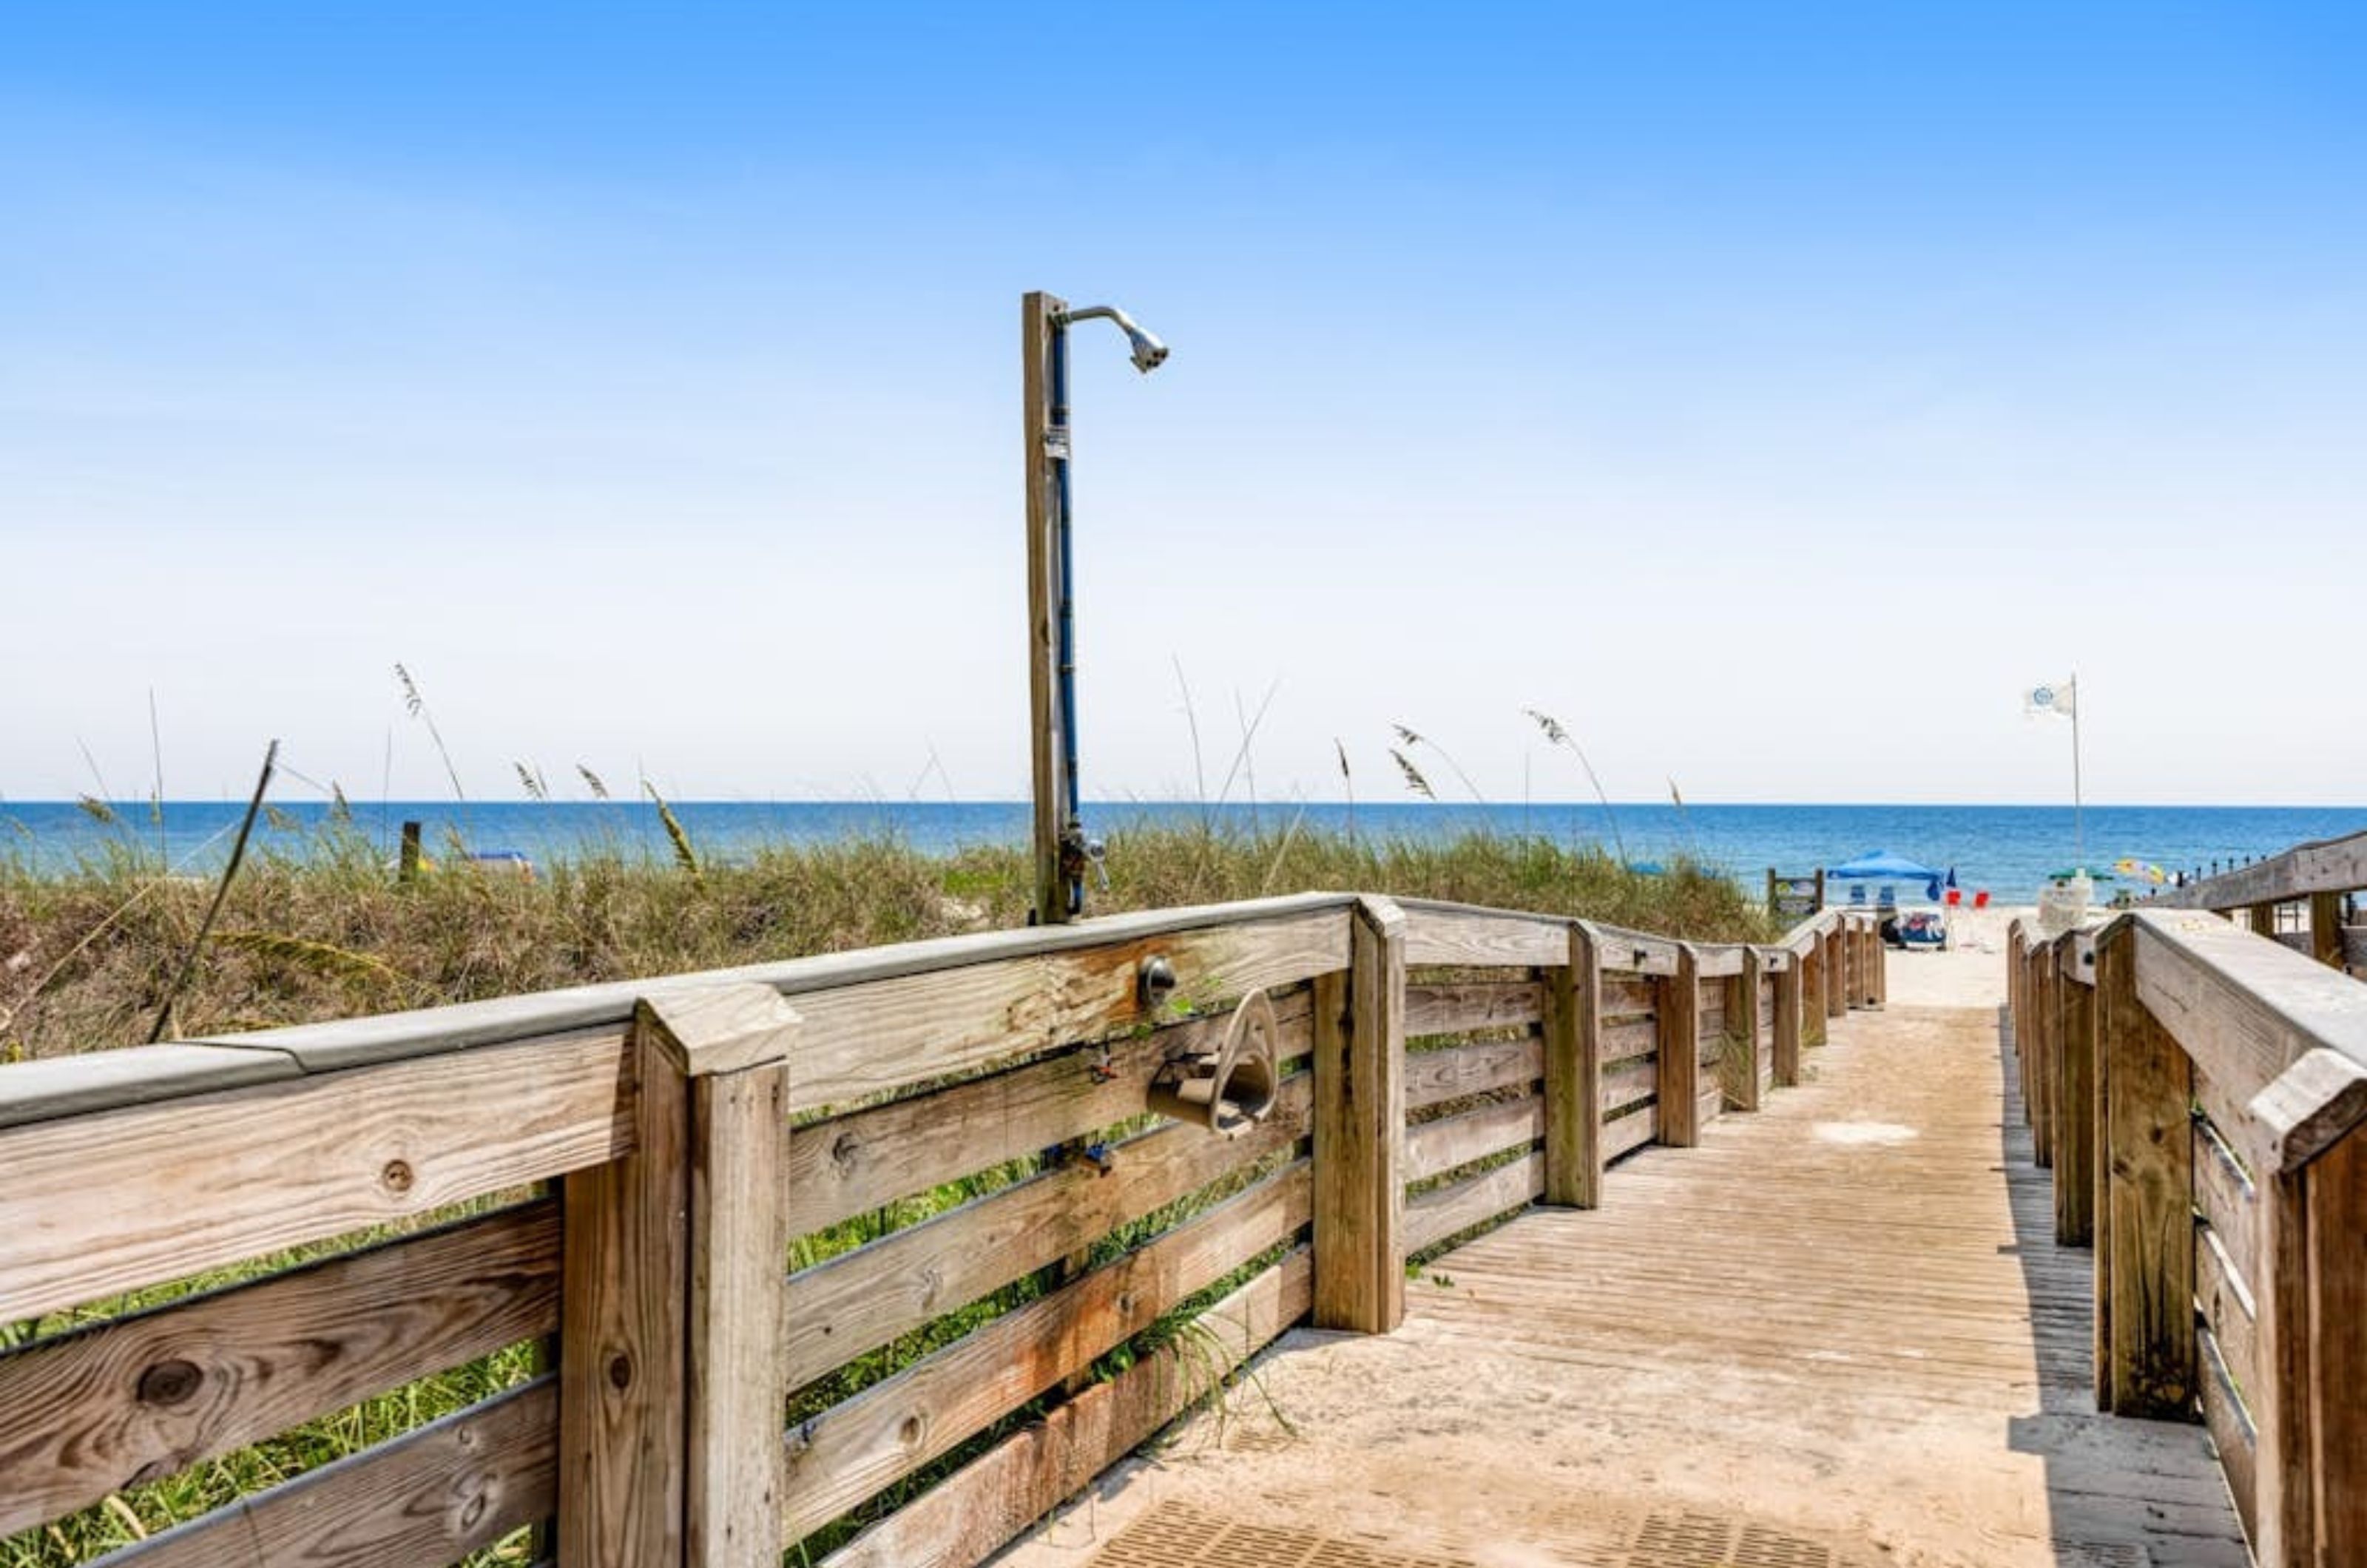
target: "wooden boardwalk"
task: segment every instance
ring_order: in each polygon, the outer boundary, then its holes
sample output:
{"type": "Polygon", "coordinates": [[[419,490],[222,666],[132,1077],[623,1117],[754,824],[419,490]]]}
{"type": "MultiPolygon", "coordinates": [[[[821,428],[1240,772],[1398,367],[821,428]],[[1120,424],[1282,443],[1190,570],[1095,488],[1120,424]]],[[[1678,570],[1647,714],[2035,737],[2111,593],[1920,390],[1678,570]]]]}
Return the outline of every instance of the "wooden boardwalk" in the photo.
{"type": "Polygon", "coordinates": [[[1693,1150],[1650,1148],[1614,1168],[1600,1211],[1535,1210],[1436,1262],[1410,1289],[1407,1327],[1386,1338],[1294,1332],[1261,1362],[1257,1382],[1013,1551],[1014,1564],[1333,1568],[1444,1564],[1521,1568],[2238,1568],[2249,1559],[2203,1428],[2097,1416],[2090,1389],[2090,1258],[2054,1244],[2046,1173],[2036,1169],[1992,1010],[1897,1008],[1836,1021],[1831,1045],[1810,1054],[1810,1079],[1754,1114],[1719,1117],[1693,1150]]]}

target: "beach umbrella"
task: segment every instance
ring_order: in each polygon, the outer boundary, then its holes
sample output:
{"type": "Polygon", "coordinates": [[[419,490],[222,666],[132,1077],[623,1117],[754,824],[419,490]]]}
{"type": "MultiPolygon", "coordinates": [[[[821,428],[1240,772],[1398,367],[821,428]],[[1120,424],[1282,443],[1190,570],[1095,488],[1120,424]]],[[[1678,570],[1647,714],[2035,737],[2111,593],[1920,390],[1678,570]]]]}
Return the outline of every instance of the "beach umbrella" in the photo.
{"type": "Polygon", "coordinates": [[[2158,865],[2131,858],[2123,858],[2114,863],[2113,871],[2121,875],[2157,886],[2164,885],[2168,879],[2167,874],[2158,865]]]}
{"type": "Polygon", "coordinates": [[[2112,872],[2091,870],[2077,867],[2067,867],[2049,874],[2048,880],[2062,881],[2083,875],[2088,876],[2091,881],[2105,882],[2118,880],[2112,872]]]}

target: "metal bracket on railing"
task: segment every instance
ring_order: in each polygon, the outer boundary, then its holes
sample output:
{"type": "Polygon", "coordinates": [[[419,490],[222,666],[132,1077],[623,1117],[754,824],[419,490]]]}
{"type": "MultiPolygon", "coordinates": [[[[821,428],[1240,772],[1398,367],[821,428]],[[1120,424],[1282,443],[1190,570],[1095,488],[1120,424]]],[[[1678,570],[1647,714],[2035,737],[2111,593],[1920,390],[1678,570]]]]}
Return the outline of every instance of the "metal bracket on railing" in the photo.
{"type": "Polygon", "coordinates": [[[1266,1118],[1274,1105],[1279,1077],[1279,1030],[1272,1002],[1262,988],[1245,996],[1230,1016],[1221,1043],[1215,1051],[1184,1050],[1167,1059],[1154,1076],[1147,1095],[1148,1110],[1229,1138],[1238,1137],[1266,1118]]]}

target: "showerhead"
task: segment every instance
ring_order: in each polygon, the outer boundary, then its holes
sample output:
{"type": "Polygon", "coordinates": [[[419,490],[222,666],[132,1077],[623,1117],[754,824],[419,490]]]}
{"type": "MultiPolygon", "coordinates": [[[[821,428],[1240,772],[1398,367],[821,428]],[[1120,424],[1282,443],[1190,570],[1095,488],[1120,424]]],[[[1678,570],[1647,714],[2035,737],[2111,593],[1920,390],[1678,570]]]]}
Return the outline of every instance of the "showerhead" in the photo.
{"type": "Polygon", "coordinates": [[[1064,326],[1082,321],[1099,318],[1111,320],[1126,334],[1131,348],[1131,360],[1138,371],[1146,375],[1165,362],[1170,350],[1159,338],[1141,328],[1123,310],[1112,306],[1095,306],[1065,312],[1057,320],[1064,326]]]}
{"type": "Polygon", "coordinates": [[[1152,334],[1138,328],[1127,330],[1127,336],[1132,348],[1131,361],[1139,372],[1147,374],[1163,363],[1170,354],[1167,346],[1152,334]]]}

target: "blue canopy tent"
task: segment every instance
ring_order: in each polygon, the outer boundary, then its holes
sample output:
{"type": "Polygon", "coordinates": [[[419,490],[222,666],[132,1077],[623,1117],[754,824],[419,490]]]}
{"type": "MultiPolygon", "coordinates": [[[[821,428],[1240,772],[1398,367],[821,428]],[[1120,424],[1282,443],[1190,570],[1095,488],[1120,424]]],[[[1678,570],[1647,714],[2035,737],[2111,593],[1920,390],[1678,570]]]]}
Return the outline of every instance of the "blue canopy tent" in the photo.
{"type": "Polygon", "coordinates": [[[1886,851],[1874,851],[1825,870],[1828,880],[1876,880],[1891,882],[1923,882],[1927,897],[1933,902],[1940,901],[1942,873],[1886,851]]]}

